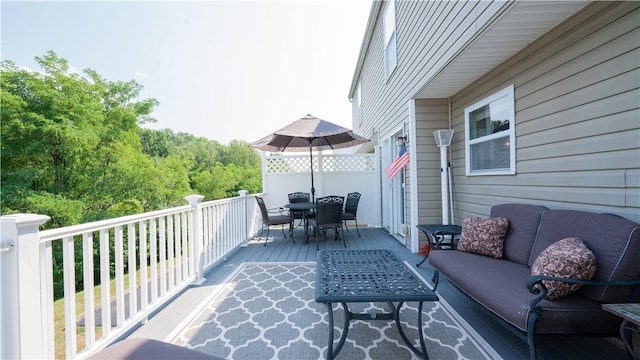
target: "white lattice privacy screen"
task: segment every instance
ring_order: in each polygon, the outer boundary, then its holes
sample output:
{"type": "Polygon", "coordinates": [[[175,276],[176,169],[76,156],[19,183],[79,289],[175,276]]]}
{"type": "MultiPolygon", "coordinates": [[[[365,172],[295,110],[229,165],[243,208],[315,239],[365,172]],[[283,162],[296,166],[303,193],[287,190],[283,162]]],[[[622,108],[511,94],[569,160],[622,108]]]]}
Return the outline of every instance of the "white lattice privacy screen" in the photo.
{"type": "MultiPolygon", "coordinates": [[[[343,172],[375,171],[376,167],[375,156],[371,155],[314,155],[314,171],[343,172]]],[[[309,172],[310,166],[310,159],[309,155],[284,156],[272,155],[266,158],[266,173],[286,173],[309,172]]]]}
{"type": "MultiPolygon", "coordinates": [[[[358,192],[362,194],[358,210],[358,223],[373,226],[381,226],[380,206],[380,173],[377,166],[377,154],[341,154],[325,155],[314,152],[313,156],[314,172],[314,186],[316,190],[316,198],[329,195],[337,195],[346,196],[350,192],[358,192]]],[[[311,186],[310,159],[309,155],[300,155],[275,154],[264,157],[263,165],[263,190],[265,194],[265,200],[269,208],[275,208],[283,206],[288,202],[288,193],[299,191],[310,193],[311,186]]]]}

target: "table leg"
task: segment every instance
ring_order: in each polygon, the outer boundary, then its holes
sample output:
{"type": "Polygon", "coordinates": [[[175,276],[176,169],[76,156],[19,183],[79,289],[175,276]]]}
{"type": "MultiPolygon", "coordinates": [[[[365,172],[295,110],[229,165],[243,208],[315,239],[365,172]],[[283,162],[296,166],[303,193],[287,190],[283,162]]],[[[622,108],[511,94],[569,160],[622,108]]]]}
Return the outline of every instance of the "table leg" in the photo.
{"type": "Polygon", "coordinates": [[[329,335],[328,346],[326,356],[326,360],[333,360],[338,354],[341,350],[346,340],[348,332],[349,325],[351,318],[350,313],[348,307],[346,303],[342,303],[344,315],[344,321],[343,330],[340,338],[335,350],[333,346],[334,330],[334,319],[333,314],[332,303],[327,303],[329,314],[328,312],[329,320],[329,335]]]}
{"type": "Polygon", "coordinates": [[[407,346],[415,353],[419,356],[426,360],[430,359],[429,358],[426,350],[426,346],[424,340],[424,335],[422,331],[422,310],[423,302],[420,300],[418,308],[418,330],[421,349],[422,351],[418,350],[409,340],[402,329],[400,321],[400,310],[404,302],[400,302],[394,311],[394,316],[399,333],[401,337],[407,346]]]}
{"type": "Polygon", "coordinates": [[[638,332],[637,327],[632,323],[624,319],[620,326],[620,336],[622,340],[626,350],[627,354],[627,358],[633,360],[638,360],[637,355],[633,347],[633,332],[638,332]]]}
{"type": "Polygon", "coordinates": [[[418,311],[418,322],[417,327],[419,334],[420,343],[423,356],[424,359],[428,359],[428,356],[424,339],[424,335],[422,329],[422,314],[423,302],[421,301],[419,302],[418,311]]]}
{"type": "Polygon", "coordinates": [[[329,329],[328,346],[326,354],[326,359],[329,360],[333,360],[334,356],[333,353],[333,349],[334,327],[334,321],[333,314],[332,303],[327,303],[328,310],[329,324],[329,329]]]}

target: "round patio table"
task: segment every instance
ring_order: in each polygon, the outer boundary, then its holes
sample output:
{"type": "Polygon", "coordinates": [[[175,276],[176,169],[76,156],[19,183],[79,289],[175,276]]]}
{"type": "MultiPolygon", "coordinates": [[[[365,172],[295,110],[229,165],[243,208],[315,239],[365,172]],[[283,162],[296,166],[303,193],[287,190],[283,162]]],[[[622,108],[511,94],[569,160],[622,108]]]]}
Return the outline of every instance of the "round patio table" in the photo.
{"type": "Polygon", "coordinates": [[[309,211],[316,208],[316,204],[313,202],[297,202],[295,203],[291,203],[284,205],[285,208],[293,210],[303,210],[303,219],[305,230],[305,241],[307,244],[308,240],[308,228],[307,215],[309,211]]]}

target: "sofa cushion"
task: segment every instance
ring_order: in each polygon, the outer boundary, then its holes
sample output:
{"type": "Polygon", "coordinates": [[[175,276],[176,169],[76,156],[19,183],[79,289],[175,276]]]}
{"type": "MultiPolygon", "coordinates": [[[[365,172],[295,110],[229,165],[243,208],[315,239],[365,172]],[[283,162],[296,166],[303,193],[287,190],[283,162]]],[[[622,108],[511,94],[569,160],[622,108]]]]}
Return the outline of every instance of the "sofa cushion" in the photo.
{"type": "Polygon", "coordinates": [[[497,258],[501,258],[503,254],[503,246],[504,240],[509,224],[508,218],[491,218],[485,219],[477,217],[469,216],[464,221],[459,242],[457,248],[460,251],[478,254],[497,258]]]}
{"type": "MultiPolygon", "coordinates": [[[[529,262],[531,266],[540,253],[554,242],[569,237],[579,237],[582,241],[595,255],[597,263],[596,273],[593,280],[605,281],[634,279],[640,277],[640,224],[634,222],[615,215],[572,210],[547,210],[542,215],[539,231],[533,246],[529,262]]],[[[614,303],[627,302],[634,286],[617,286],[613,287],[586,285],[579,289],[578,293],[600,302],[607,303],[614,303]]]]}
{"type": "Polygon", "coordinates": [[[143,360],[147,359],[160,360],[184,359],[203,360],[223,360],[221,358],[210,355],[191,349],[153,339],[141,338],[128,338],[112,345],[92,355],[87,359],[96,360],[106,359],[111,360],[143,360]]]}
{"type": "Polygon", "coordinates": [[[531,251],[538,229],[542,213],[547,209],[546,207],[526,204],[502,204],[491,207],[490,217],[494,218],[499,217],[509,218],[509,226],[505,237],[503,251],[503,258],[523,265],[527,265],[531,251]]]}
{"type": "MultiPolygon", "coordinates": [[[[596,261],[594,255],[579,238],[575,237],[563,239],[551,245],[541,253],[534,262],[531,271],[531,275],[541,275],[584,280],[588,280],[592,279],[596,271],[596,261]]],[[[550,300],[554,300],[567,295],[576,291],[583,285],[579,284],[573,284],[552,280],[543,280],[543,284],[548,289],[546,299],[550,300]]]]}

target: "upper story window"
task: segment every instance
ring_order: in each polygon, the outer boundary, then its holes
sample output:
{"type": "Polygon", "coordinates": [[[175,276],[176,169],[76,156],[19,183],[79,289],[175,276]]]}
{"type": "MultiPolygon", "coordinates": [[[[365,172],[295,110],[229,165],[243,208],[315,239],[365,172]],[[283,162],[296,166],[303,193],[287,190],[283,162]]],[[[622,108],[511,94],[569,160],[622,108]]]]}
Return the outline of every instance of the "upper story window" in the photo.
{"type": "Polygon", "coordinates": [[[515,122],[514,87],[512,85],[470,106],[465,109],[465,129],[466,175],[482,175],[515,174],[515,122]]]}
{"type": "Polygon", "coordinates": [[[384,49],[385,71],[385,78],[388,79],[395,68],[397,63],[396,48],[396,42],[395,1],[393,0],[388,2],[388,4],[384,14],[384,37],[385,45],[384,49]]]}

